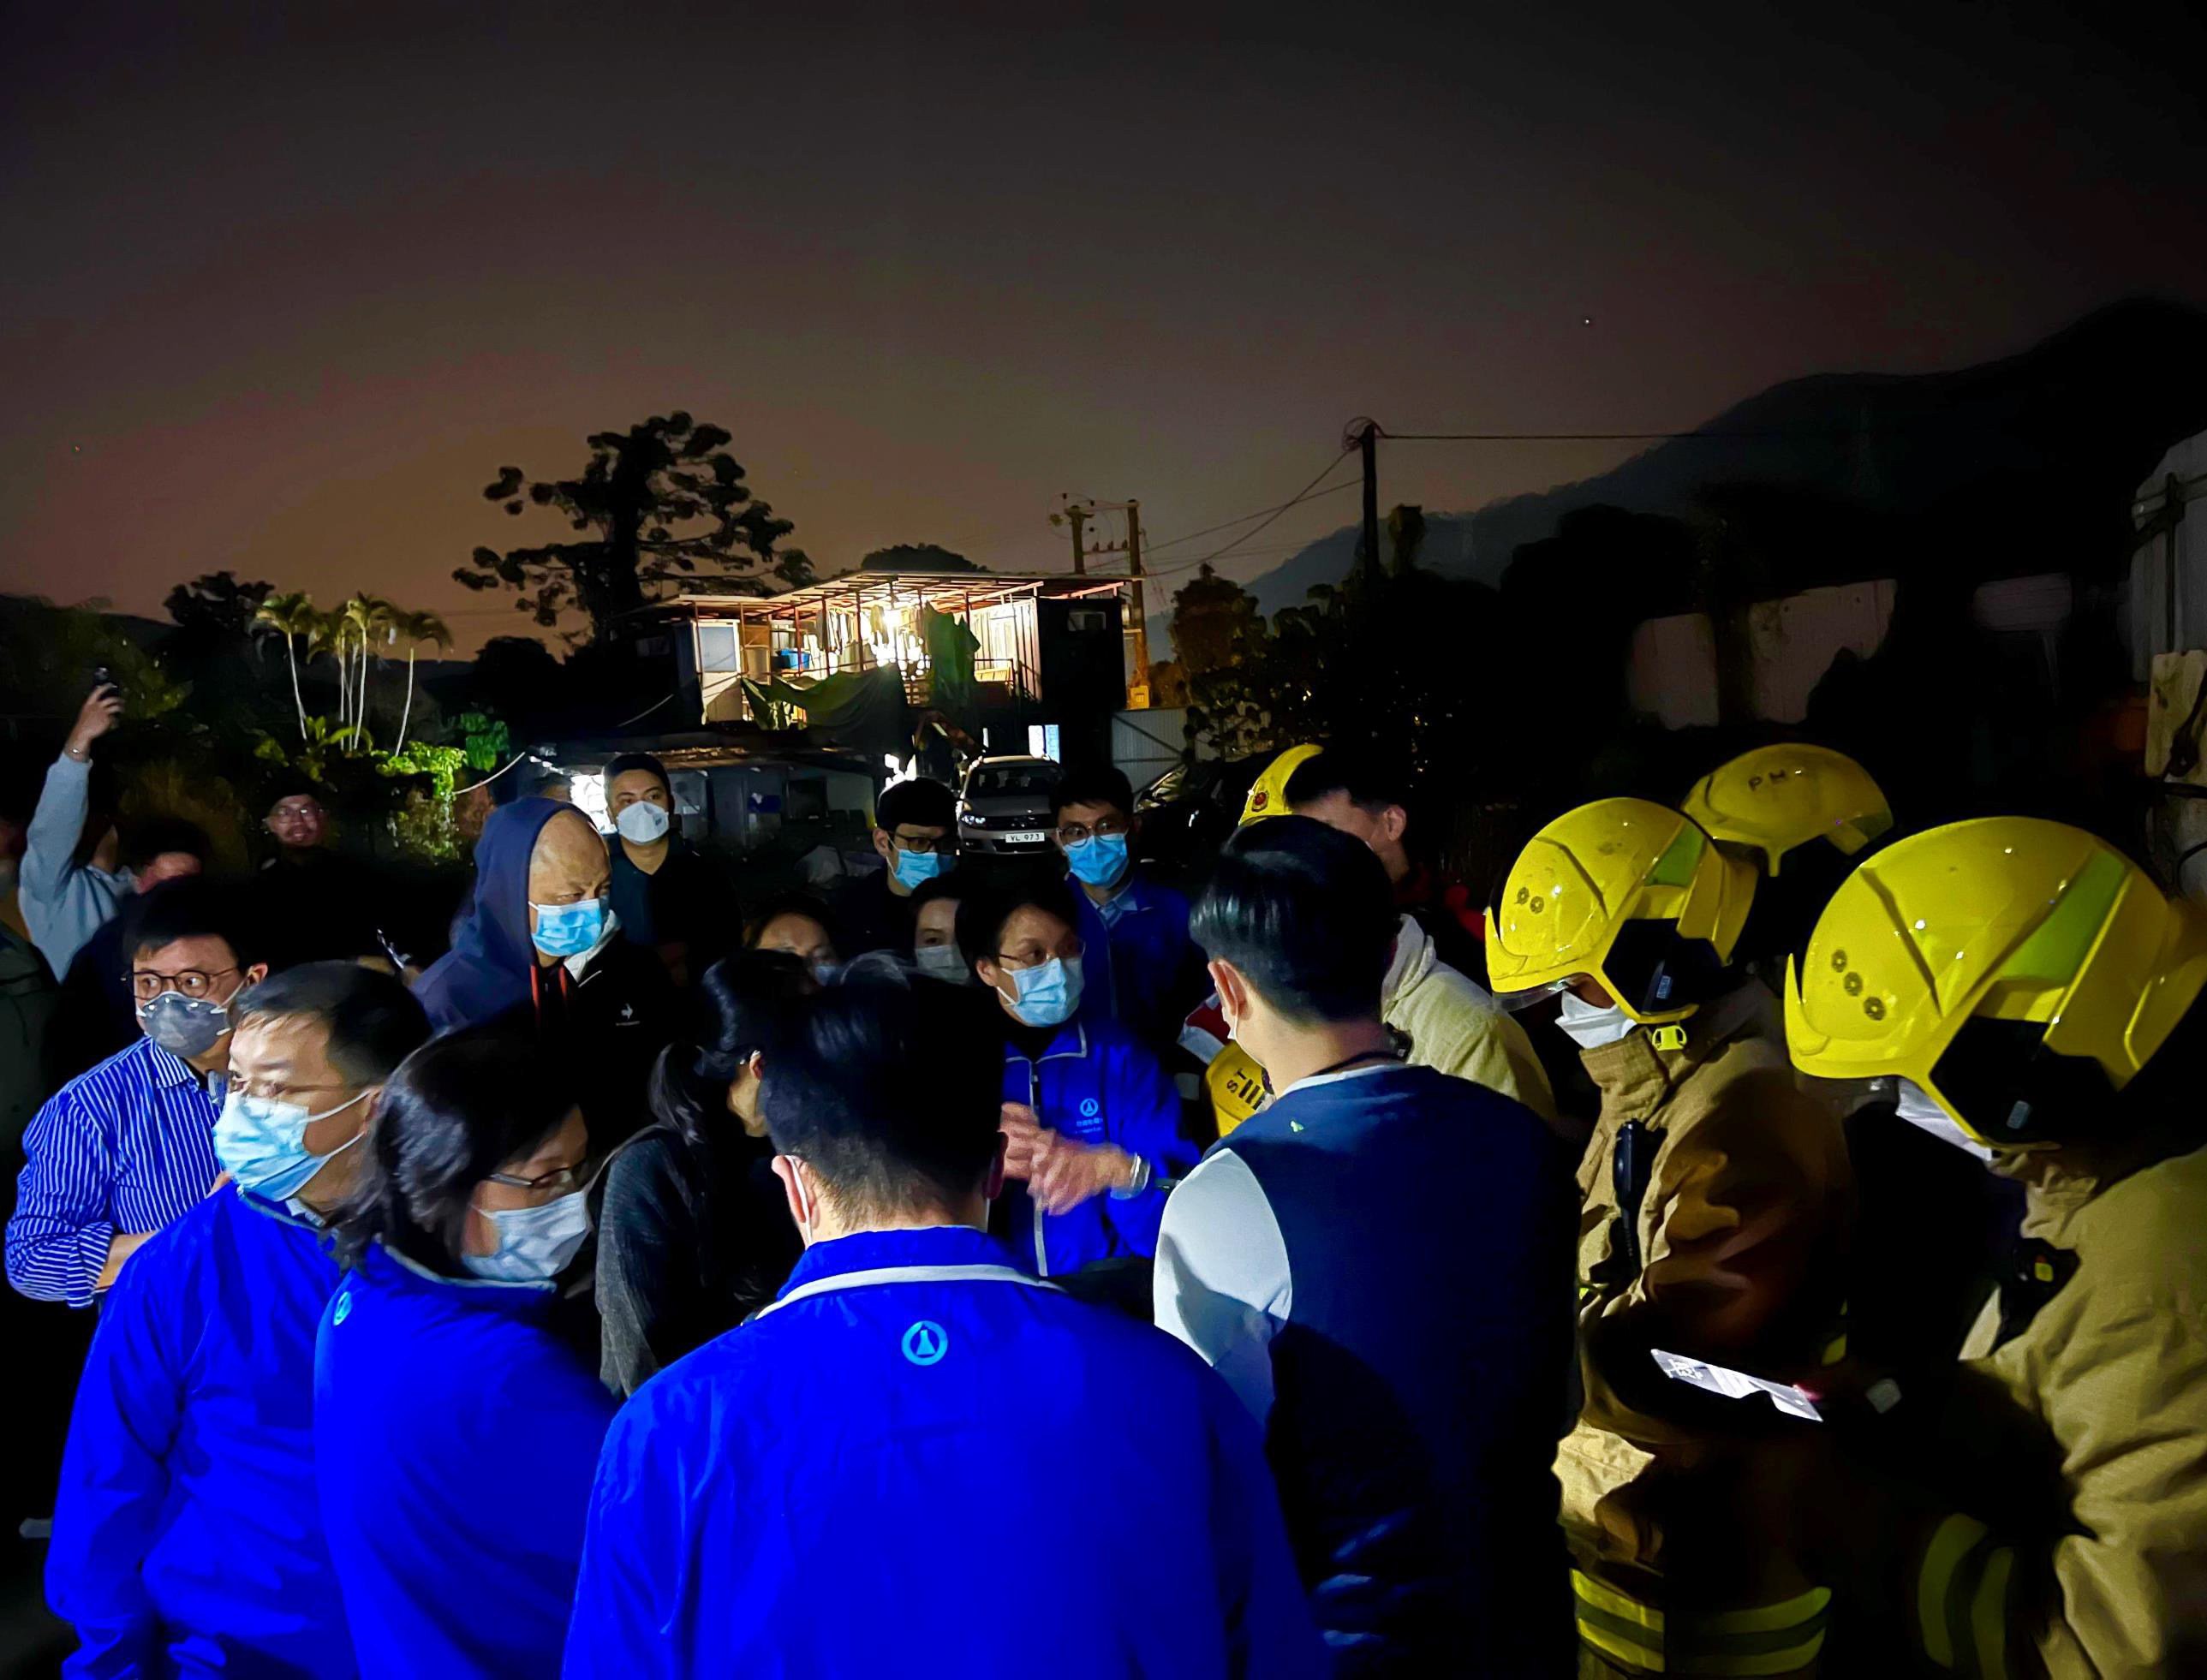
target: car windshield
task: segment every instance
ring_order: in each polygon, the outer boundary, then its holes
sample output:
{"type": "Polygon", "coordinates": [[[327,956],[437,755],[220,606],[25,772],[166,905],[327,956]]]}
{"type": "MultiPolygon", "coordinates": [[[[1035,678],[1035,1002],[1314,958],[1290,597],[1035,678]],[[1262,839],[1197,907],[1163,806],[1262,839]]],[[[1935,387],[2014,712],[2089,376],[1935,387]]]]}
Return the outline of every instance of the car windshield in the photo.
{"type": "Polygon", "coordinates": [[[1044,798],[1049,795],[1056,779],[1056,767],[1045,764],[1022,764],[978,768],[973,774],[966,787],[969,798],[1015,796],[1044,798]]]}

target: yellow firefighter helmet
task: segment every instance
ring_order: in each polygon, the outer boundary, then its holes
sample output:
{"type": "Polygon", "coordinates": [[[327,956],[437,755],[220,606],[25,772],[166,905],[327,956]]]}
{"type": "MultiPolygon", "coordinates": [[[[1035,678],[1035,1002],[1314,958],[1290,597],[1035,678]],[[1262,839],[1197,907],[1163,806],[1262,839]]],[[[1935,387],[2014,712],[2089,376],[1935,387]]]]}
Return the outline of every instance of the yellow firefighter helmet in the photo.
{"type": "Polygon", "coordinates": [[[1846,1079],[1893,1075],[1911,1080],[1981,1142],[2002,1149],[2059,1143],[2084,1134],[2158,1049],[2207,984],[2207,911],[2167,897],[2141,870],[2106,842],[2068,825],[2033,818],[1990,818],[1959,822],[1902,840],[1859,865],[1824,909],[1797,971],[1790,961],[1785,995],[1788,1043],[1795,1066],[1811,1074],[1846,1079]]]}

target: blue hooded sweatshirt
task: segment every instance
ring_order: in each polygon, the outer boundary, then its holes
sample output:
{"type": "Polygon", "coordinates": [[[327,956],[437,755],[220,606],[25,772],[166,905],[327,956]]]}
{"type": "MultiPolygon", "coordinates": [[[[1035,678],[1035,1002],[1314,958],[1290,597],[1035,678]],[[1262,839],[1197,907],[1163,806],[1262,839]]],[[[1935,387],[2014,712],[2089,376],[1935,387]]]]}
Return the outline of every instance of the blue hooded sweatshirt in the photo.
{"type": "Polygon", "coordinates": [[[1080,1303],[1016,1270],[1002,1247],[967,1227],[854,1234],[809,1248],[775,1304],[648,1382],[617,1419],[600,1462],[565,1670],[568,1680],[658,1676],[1033,1677],[1067,1680],[1253,1676],[1289,1680],[1325,1672],[1255,1428],[1223,1381],[1170,1339],[1108,1308],[1080,1303]]]}
{"type": "Polygon", "coordinates": [[[1109,1019],[1076,1020],[1061,1029],[1039,1056],[1030,1060],[1015,1040],[1007,1043],[1003,1098],[1034,1108],[1044,1127],[1088,1144],[1113,1143],[1142,1162],[1143,1182],[1133,1191],[1105,1193],[1061,1214],[1044,1214],[1021,1182],[1007,1182],[997,1215],[1020,1264],[1043,1276],[1062,1276],[1092,1262],[1129,1255],[1154,1256],[1167,1185],[1193,1169],[1202,1151],[1178,1134],[1180,1103],[1176,1089],[1153,1057],[1127,1031],[1109,1019]]]}
{"type": "Polygon", "coordinates": [[[475,848],[475,887],[452,938],[452,949],[422,974],[413,989],[438,1031],[487,1020],[530,1001],[529,978],[537,959],[529,932],[528,876],[537,836],[547,822],[571,805],[531,796],[492,812],[475,848]]]}
{"type": "Polygon", "coordinates": [[[75,1623],[81,1646],[63,1669],[70,1676],[186,1675],[349,1677],[356,1672],[350,1638],[324,1540],[314,1480],[312,1420],[314,1330],[339,1275],[317,1230],[276,1205],[225,1186],[154,1237],[124,1266],[106,1300],[75,1399],[47,1565],[48,1599],[57,1614],[75,1623]]]}
{"type": "Polygon", "coordinates": [[[616,1403],[548,1324],[553,1287],[446,1279],[377,1246],[339,1285],[320,1325],[314,1372],[314,1434],[323,1519],[362,1672],[368,1680],[547,1676],[557,1673],[579,1558],[590,1475],[616,1403]]]}

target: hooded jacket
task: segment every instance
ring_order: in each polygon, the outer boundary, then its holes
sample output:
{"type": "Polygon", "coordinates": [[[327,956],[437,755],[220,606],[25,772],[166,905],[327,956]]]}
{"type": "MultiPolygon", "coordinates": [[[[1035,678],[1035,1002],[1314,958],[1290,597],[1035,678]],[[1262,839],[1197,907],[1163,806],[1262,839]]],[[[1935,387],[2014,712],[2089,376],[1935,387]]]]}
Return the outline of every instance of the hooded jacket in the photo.
{"type": "Polygon", "coordinates": [[[1803,1444],[1760,1403],[1720,1399],[1663,1377],[1650,1355],[1658,1348],[1779,1382],[1794,1382],[1837,1356],[1849,1180],[1840,1118],[1796,1085],[1767,990],[1753,982],[1687,1020],[1684,1048],[1659,1050],[1645,1028],[1581,1055],[1602,1102],[1580,1169],[1579,1281],[1584,1407],[1558,1456],[1564,1527],[1576,1563],[1581,1635],[1590,1645],[1630,1661],[1645,1644],[1617,1594],[1664,1610],[1673,1627],[1670,1667],[1679,1672],[1686,1620],[1795,1605],[1782,1628],[1803,1667],[1814,1659],[1822,1628],[1823,1590],[1772,1537],[1791,1526],[1755,1501],[1785,1499],[1803,1444]]]}
{"type": "Polygon", "coordinates": [[[647,1091],[651,1066],[673,1034],[676,1001],[672,983],[656,955],[619,937],[615,925],[594,952],[547,966],[539,963],[530,931],[527,877],[536,840],[547,822],[575,807],[548,799],[525,797],[491,815],[477,847],[475,889],[454,936],[452,950],[422,976],[414,990],[438,1030],[505,1018],[540,1039],[573,1069],[594,1151],[609,1151],[649,1122],[647,1091]]]}
{"type": "Polygon", "coordinates": [[[81,1647],[63,1669],[72,1677],[260,1672],[335,1679],[356,1673],[344,1611],[323,1534],[312,1439],[314,1331],[339,1275],[316,1229],[273,1205],[227,1186],[158,1235],[123,1268],[108,1296],[76,1393],[47,1564],[49,1602],[75,1627],[81,1647]]]}
{"type": "Polygon", "coordinates": [[[499,1679],[557,1673],[579,1561],[590,1474],[616,1403],[550,1326],[553,1287],[443,1278],[376,1246],[340,1283],[320,1322],[315,1350],[313,1429],[323,1522],[363,1677],[499,1679]]]}
{"type": "Polygon", "coordinates": [[[475,852],[475,888],[452,938],[451,949],[422,974],[414,989],[437,1031],[490,1019],[530,1000],[529,974],[538,966],[529,925],[528,877],[537,837],[547,822],[573,806],[531,796],[495,810],[487,817],[475,852]]]}
{"type": "Polygon", "coordinates": [[[1410,1039],[1409,1061],[1469,1080],[1519,1101],[1553,1126],[1557,1111],[1548,1080],[1523,1027],[1498,1007],[1486,989],[1441,960],[1437,947],[1415,917],[1401,917],[1393,956],[1382,987],[1382,1013],[1385,1023],[1410,1039]]]}
{"type": "Polygon", "coordinates": [[[1313,1680],[1326,1671],[1299,1587],[1256,1432],[1223,1382],[1166,1336],[1020,1273],[1001,1247],[975,1229],[950,1226],[852,1234],[808,1248],[775,1304],[654,1378],[622,1410],[599,1462],[564,1673],[568,1677],[780,1676],[926,1677],[1313,1680]],[[1039,1575],[992,1590],[990,1574],[1016,1556],[1039,1575]]]}

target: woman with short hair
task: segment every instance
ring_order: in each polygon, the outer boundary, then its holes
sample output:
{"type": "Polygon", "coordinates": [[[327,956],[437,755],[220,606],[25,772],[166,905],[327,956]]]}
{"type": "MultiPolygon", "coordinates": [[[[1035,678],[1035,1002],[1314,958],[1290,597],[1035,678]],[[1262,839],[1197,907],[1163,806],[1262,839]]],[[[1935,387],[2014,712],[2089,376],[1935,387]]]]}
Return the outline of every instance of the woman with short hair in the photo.
{"type": "Polygon", "coordinates": [[[588,1237],[588,1132],[561,1067],[529,1038],[492,1026],[454,1031],[410,1055],[386,1087],[361,1185],[339,1217],[338,1259],[349,1270],[323,1317],[316,1345],[314,1436],[324,1524],[363,1676],[504,1676],[556,1673],[579,1558],[590,1476],[615,1404],[550,1323],[559,1278],[588,1237]]]}

